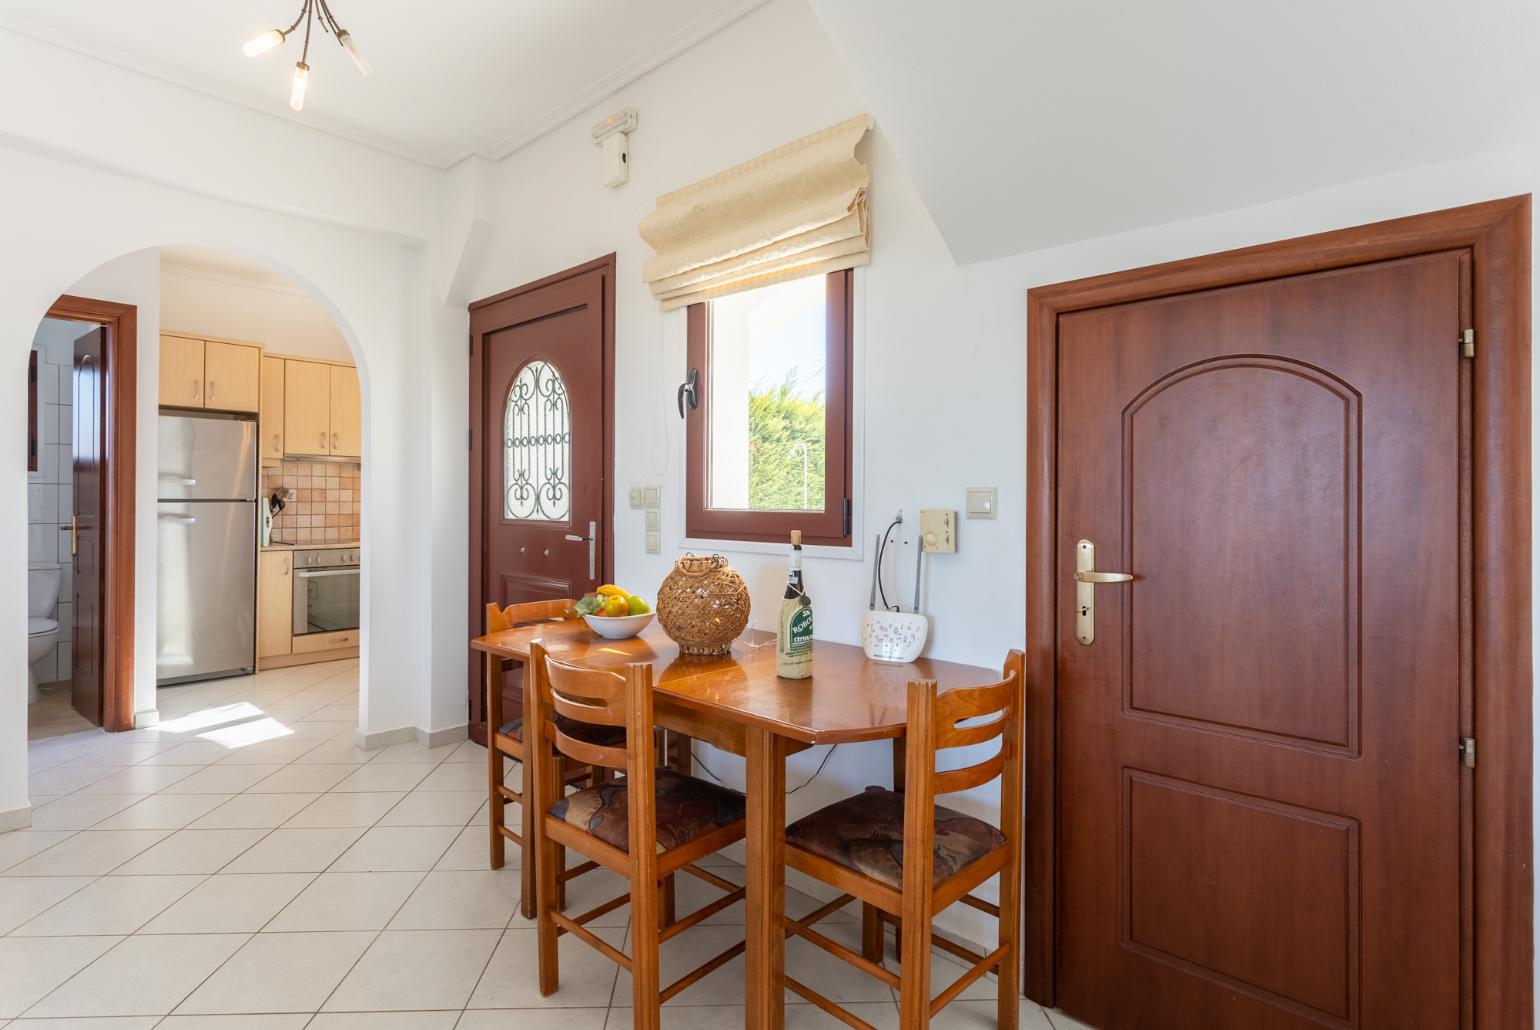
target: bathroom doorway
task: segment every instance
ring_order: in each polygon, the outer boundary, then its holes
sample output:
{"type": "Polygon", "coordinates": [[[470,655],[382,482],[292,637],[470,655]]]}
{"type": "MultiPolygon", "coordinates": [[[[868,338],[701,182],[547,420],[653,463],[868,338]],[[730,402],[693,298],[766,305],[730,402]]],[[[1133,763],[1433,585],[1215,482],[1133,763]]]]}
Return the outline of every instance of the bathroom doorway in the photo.
{"type": "Polygon", "coordinates": [[[132,305],[65,296],[52,305],[39,326],[29,358],[28,507],[28,649],[29,671],[29,739],[60,735],[99,726],[112,731],[132,728],[134,501],[136,310],[132,305]]]}

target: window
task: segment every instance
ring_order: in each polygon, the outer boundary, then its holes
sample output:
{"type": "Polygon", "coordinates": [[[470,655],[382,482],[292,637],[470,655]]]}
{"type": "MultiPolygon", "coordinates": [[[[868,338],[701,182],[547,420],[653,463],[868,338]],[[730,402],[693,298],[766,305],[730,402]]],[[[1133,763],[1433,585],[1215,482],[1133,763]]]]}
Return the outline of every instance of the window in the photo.
{"type": "Polygon", "coordinates": [[[566,386],[559,372],[546,361],[534,360],[525,365],[514,379],[506,402],[504,420],[504,515],[506,519],[561,522],[568,520],[570,501],[569,473],[571,444],[570,420],[566,386]]]}
{"type": "Polygon", "coordinates": [[[847,270],[779,283],[688,307],[688,366],[696,377],[696,406],[687,410],[687,536],[701,538],[780,542],[799,529],[806,543],[846,546],[850,541],[852,272],[847,270]]]}

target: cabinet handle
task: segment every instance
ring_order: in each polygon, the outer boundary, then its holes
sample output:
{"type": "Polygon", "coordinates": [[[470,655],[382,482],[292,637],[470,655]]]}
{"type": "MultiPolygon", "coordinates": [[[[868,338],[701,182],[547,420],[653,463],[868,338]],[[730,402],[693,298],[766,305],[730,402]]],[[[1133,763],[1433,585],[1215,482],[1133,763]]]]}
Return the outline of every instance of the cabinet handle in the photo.
{"type": "Polygon", "coordinates": [[[209,379],[208,386],[208,399],[213,400],[215,392],[215,381],[209,379]]]}
{"type": "Polygon", "coordinates": [[[281,452],[282,448],[281,441],[281,434],[274,433],[273,448],[275,452],[281,452]]]}
{"type": "Polygon", "coordinates": [[[340,434],[336,433],[332,433],[332,448],[333,452],[340,450],[340,434]]]}
{"type": "Polygon", "coordinates": [[[290,571],[290,560],[286,557],[283,562],[282,569],[282,575],[287,576],[290,571]]]}
{"type": "Polygon", "coordinates": [[[324,450],[326,447],[326,432],[319,433],[319,444],[320,448],[324,450]]]}
{"type": "Polygon", "coordinates": [[[195,401],[201,399],[201,381],[195,379],[193,386],[193,398],[195,401]]]}

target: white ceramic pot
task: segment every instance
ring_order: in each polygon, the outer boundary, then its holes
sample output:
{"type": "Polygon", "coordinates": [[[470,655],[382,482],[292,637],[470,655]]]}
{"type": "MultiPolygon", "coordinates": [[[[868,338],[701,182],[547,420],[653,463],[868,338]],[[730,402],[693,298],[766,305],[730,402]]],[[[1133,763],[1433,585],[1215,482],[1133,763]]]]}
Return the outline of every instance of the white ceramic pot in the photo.
{"type": "Polygon", "coordinates": [[[861,639],[864,652],[871,660],[908,664],[918,658],[926,643],[928,635],[928,619],[923,614],[877,610],[864,613],[861,626],[861,639]]]}

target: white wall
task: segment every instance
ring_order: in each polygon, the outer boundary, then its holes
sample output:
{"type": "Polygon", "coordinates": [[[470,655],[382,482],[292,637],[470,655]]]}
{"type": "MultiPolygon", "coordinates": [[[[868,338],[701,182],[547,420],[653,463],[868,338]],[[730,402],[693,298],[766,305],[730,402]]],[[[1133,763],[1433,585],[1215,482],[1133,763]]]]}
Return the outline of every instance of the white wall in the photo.
{"type": "Polygon", "coordinates": [[[162,263],[161,275],[161,325],[166,331],[196,333],[260,343],[268,350],[277,354],[340,361],[353,361],[349,346],[331,315],[308,293],[301,288],[244,282],[162,263]]]}

